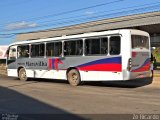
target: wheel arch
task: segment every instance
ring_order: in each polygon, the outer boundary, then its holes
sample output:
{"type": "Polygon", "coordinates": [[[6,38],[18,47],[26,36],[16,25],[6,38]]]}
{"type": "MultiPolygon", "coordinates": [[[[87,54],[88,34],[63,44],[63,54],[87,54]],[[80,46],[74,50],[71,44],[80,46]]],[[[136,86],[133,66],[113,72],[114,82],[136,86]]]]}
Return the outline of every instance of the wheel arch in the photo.
{"type": "Polygon", "coordinates": [[[19,66],[17,70],[17,74],[19,77],[19,70],[23,68],[26,70],[24,66],[19,66]]]}
{"type": "Polygon", "coordinates": [[[75,67],[69,67],[66,72],[66,77],[67,79],[67,75],[70,70],[75,69],[79,72],[80,75],[79,69],[75,67]]]}

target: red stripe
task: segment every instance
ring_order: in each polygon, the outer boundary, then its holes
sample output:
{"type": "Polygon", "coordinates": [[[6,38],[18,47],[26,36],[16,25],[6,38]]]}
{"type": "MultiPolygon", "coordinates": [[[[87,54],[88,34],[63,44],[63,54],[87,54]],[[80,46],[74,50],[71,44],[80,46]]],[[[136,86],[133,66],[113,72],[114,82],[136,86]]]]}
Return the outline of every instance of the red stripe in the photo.
{"type": "Polygon", "coordinates": [[[48,61],[49,65],[49,69],[52,69],[52,61],[51,57],[48,61]]]}
{"type": "Polygon", "coordinates": [[[136,57],[137,55],[137,53],[136,52],[132,52],[132,57],[136,57]]]}
{"type": "Polygon", "coordinates": [[[59,59],[57,58],[55,58],[54,65],[56,70],[58,71],[58,65],[59,59]]]}
{"type": "Polygon", "coordinates": [[[134,70],[131,71],[133,72],[138,72],[149,71],[150,69],[150,63],[147,63],[146,65],[138,69],[134,70]]]}
{"type": "Polygon", "coordinates": [[[120,64],[97,64],[95,65],[86,66],[82,67],[79,67],[80,70],[87,71],[110,71],[121,72],[122,70],[122,65],[120,64]]]}

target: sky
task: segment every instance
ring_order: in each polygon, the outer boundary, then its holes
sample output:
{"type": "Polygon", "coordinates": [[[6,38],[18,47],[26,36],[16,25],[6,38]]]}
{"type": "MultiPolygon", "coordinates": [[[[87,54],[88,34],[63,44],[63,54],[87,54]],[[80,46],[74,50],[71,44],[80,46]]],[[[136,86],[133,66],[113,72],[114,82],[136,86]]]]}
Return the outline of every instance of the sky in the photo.
{"type": "Polygon", "coordinates": [[[1,0],[0,3],[0,45],[7,45],[15,41],[16,41],[16,35],[20,33],[32,32],[35,31],[61,27],[78,24],[93,21],[110,18],[112,18],[129,15],[151,12],[156,11],[160,11],[160,1],[158,0],[1,0]]]}

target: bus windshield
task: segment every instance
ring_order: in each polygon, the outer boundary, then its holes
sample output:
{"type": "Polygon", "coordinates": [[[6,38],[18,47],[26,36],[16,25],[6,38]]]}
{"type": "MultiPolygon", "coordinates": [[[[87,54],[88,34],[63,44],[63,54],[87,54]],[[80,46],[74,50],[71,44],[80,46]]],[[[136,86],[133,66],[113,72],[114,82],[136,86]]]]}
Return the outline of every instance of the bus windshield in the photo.
{"type": "Polygon", "coordinates": [[[149,40],[147,36],[136,35],[132,35],[131,37],[132,43],[132,49],[139,48],[144,48],[149,49],[149,40]]]}

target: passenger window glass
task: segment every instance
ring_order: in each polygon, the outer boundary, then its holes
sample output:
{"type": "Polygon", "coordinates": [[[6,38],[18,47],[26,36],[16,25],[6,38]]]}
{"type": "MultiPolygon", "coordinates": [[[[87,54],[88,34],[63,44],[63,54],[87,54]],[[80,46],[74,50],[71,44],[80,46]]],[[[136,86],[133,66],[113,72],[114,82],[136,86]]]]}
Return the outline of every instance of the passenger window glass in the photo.
{"type": "Polygon", "coordinates": [[[35,44],[31,45],[31,57],[43,57],[44,55],[44,43],[42,44],[35,44]]]}
{"type": "Polygon", "coordinates": [[[114,36],[110,37],[110,55],[119,55],[120,53],[120,36],[114,36]]]}
{"type": "Polygon", "coordinates": [[[108,38],[106,37],[104,38],[100,38],[86,39],[85,42],[85,54],[88,55],[104,54],[106,54],[108,53],[108,38]]]}
{"type": "Polygon", "coordinates": [[[10,46],[9,53],[9,59],[11,60],[15,60],[16,58],[16,48],[17,47],[13,46],[11,48],[10,46]]]}
{"type": "Polygon", "coordinates": [[[62,55],[62,42],[53,42],[51,43],[47,43],[46,46],[46,56],[51,56],[49,57],[53,56],[57,56],[57,57],[62,55]]]}
{"type": "Polygon", "coordinates": [[[132,46],[133,49],[138,48],[144,48],[149,49],[149,40],[147,36],[133,35],[131,36],[132,46]]]}
{"type": "Polygon", "coordinates": [[[101,38],[101,46],[100,44],[101,48],[101,52],[99,53],[104,54],[108,54],[108,38],[101,38]]]}
{"type": "Polygon", "coordinates": [[[86,49],[85,54],[88,55],[100,54],[100,39],[86,39],[85,42],[85,51],[86,49]]]}
{"type": "Polygon", "coordinates": [[[83,41],[81,40],[77,40],[73,41],[65,41],[64,44],[64,54],[65,56],[76,55],[82,55],[83,53],[83,41]]]}
{"type": "Polygon", "coordinates": [[[29,45],[20,45],[22,46],[18,46],[17,50],[18,49],[17,55],[18,53],[18,57],[29,57],[29,45]]]}

